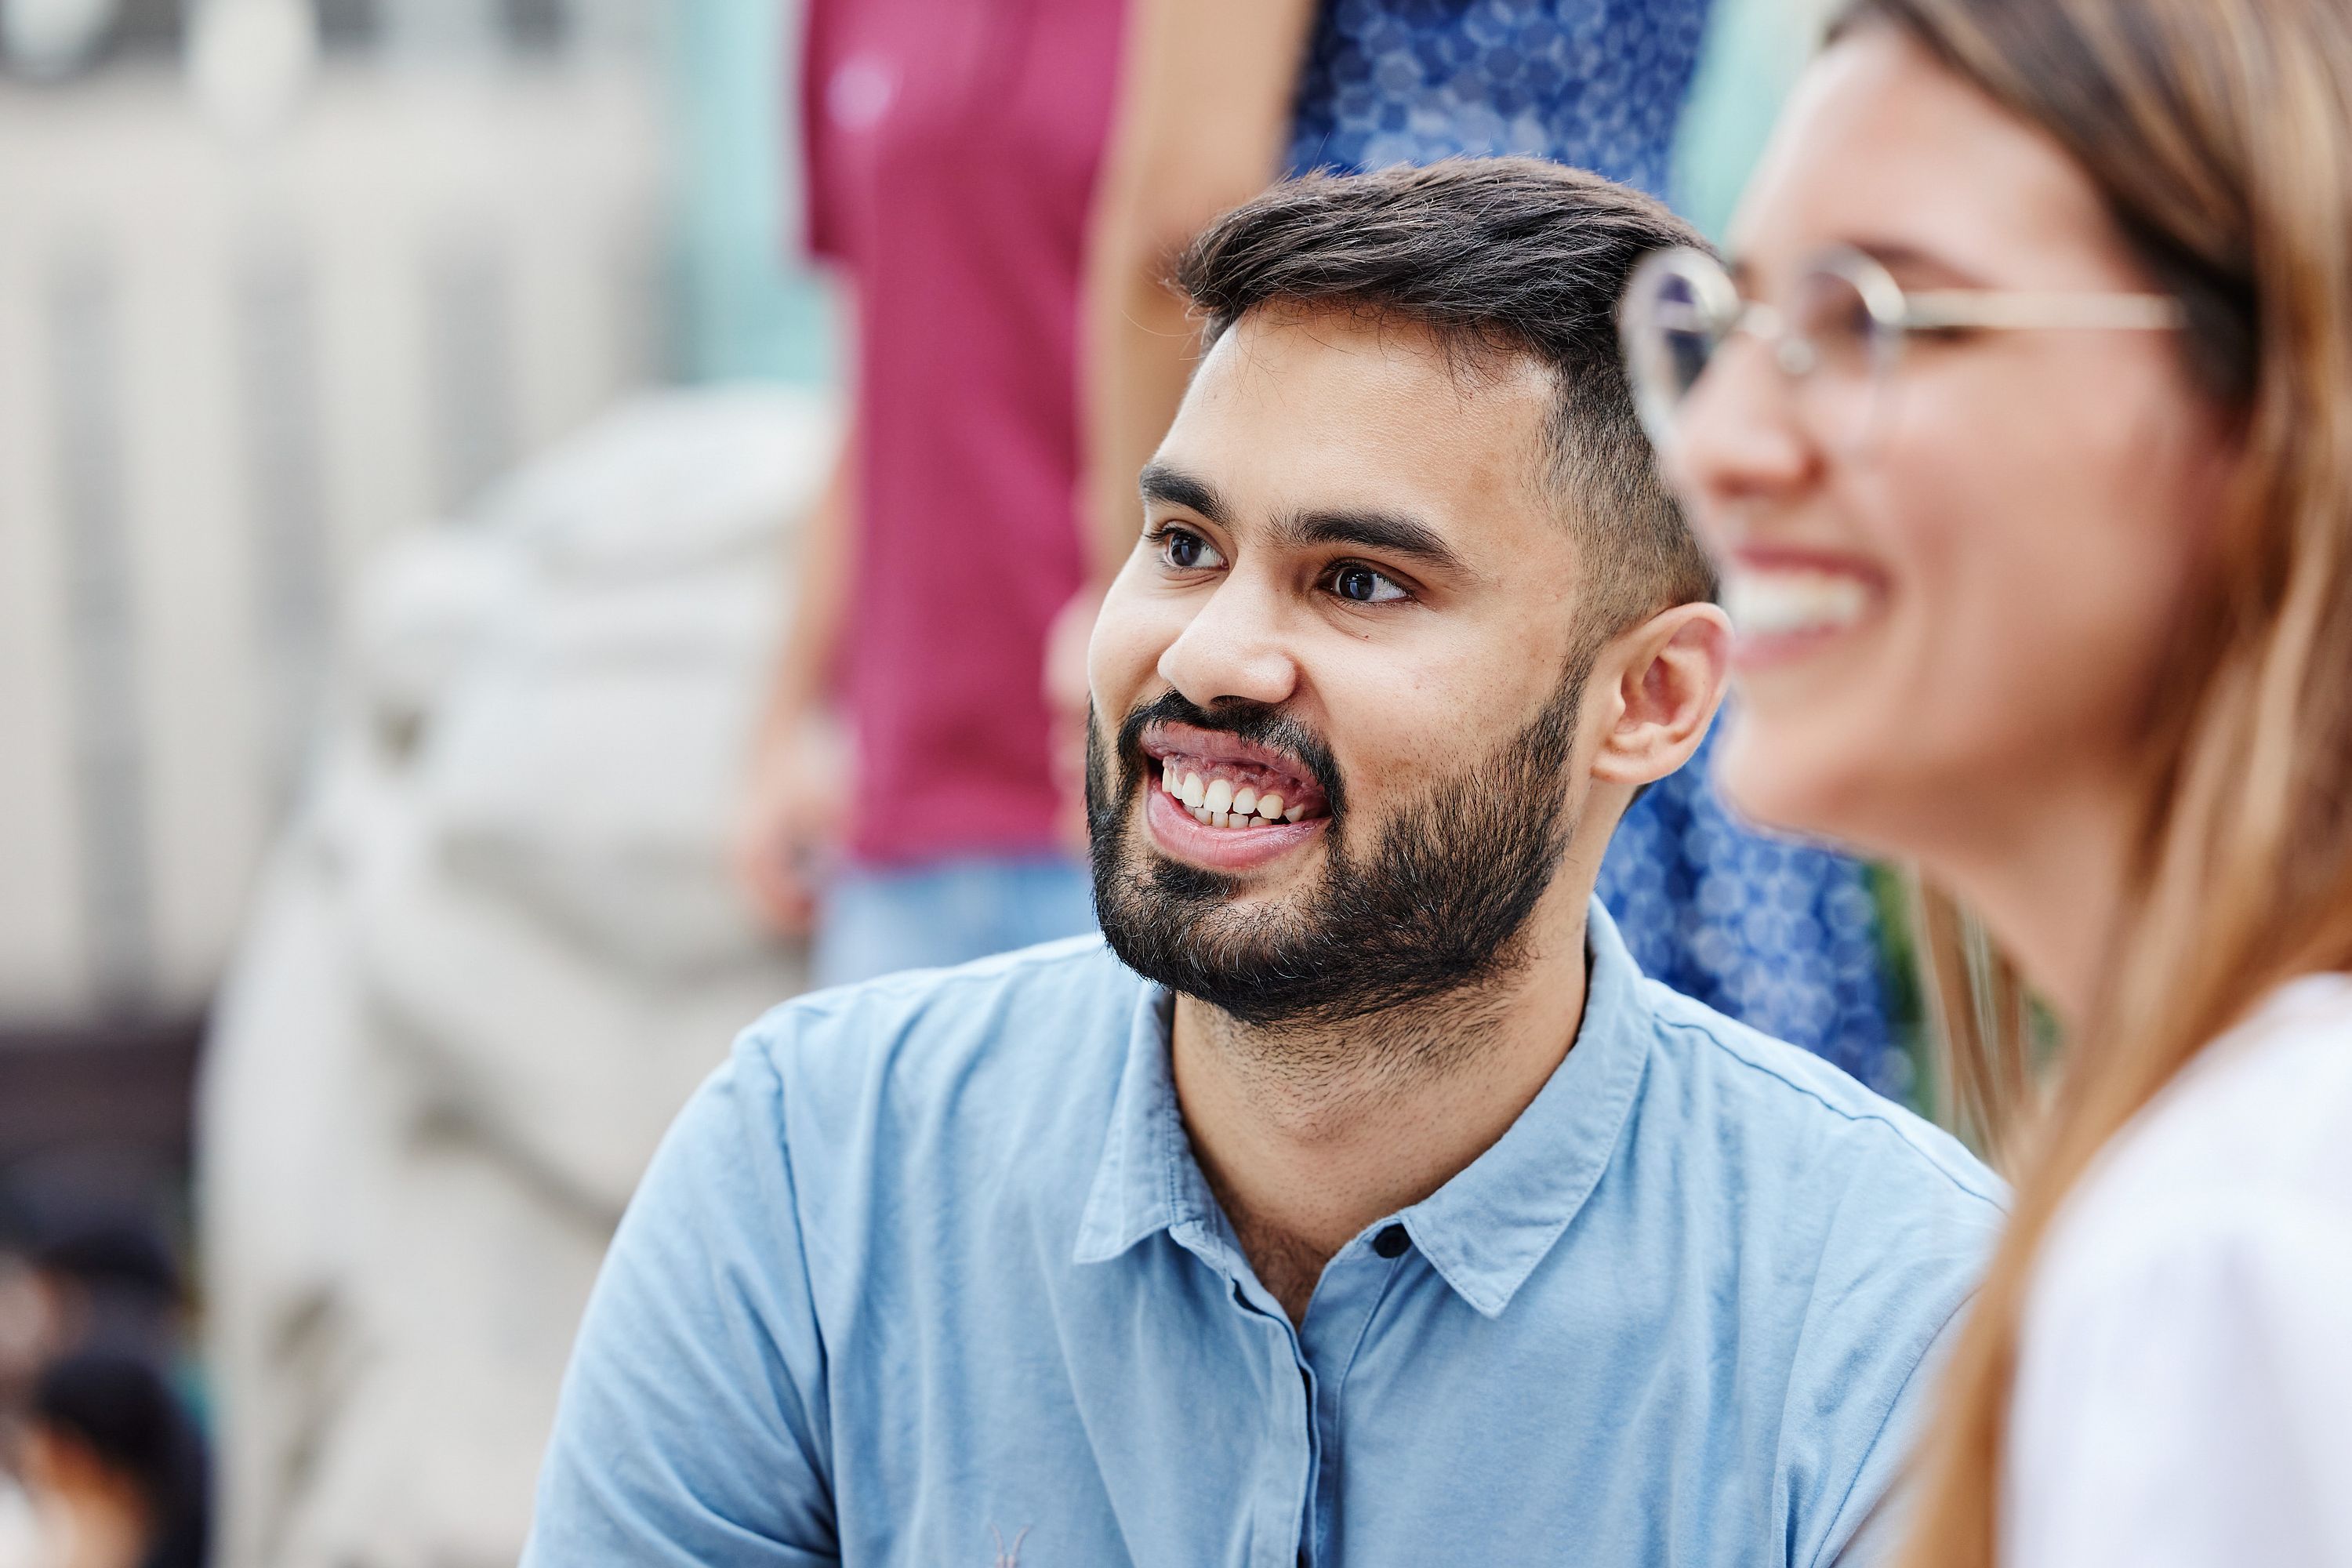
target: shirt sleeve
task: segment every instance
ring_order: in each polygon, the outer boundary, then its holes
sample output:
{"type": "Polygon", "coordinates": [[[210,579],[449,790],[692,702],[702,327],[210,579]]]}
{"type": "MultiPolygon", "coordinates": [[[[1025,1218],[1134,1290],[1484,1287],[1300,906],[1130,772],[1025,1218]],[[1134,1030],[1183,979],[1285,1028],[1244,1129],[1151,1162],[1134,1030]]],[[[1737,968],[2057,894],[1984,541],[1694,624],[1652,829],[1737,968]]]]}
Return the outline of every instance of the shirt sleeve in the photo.
{"type": "Polygon", "coordinates": [[[2160,1247],[2034,1306],[2013,1422],[2005,1498],[2006,1562],[2026,1568],[2127,1562],[2138,1568],[2215,1568],[2255,1563],[2352,1568],[2352,1205],[2287,1197],[2207,1215],[2179,1215],[2160,1247]]]}
{"type": "Polygon", "coordinates": [[[1972,1296],[1955,1308],[1902,1384],[1839,1510],[1819,1562],[1822,1568],[1873,1568],[1897,1561],[1908,1530],[1916,1479],[1915,1455],[1917,1440],[1932,1413],[1947,1365],[1966,1321],[1972,1296]]]}
{"type": "Polygon", "coordinates": [[[803,1568],[839,1562],[829,1478],[824,1351],[810,1292],[775,1066],[752,1037],[696,1096],[667,1134],[618,1230],[580,1329],[542,1474],[525,1568],[565,1568],[586,1563],[803,1568]]]}

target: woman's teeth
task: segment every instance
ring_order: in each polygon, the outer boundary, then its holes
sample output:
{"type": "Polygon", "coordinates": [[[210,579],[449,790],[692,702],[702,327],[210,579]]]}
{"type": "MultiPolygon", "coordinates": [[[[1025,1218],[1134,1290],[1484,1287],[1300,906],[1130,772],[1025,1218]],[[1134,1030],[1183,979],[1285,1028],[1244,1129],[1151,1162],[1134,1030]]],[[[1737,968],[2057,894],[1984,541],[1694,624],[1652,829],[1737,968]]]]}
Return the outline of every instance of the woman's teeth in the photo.
{"type": "Polygon", "coordinates": [[[1726,575],[1724,606],[1738,633],[1748,636],[1790,636],[1845,629],[1860,621],[1870,606],[1870,584],[1852,574],[1814,570],[1745,568],[1726,575]]]}
{"type": "Polygon", "coordinates": [[[1172,762],[1163,763],[1160,786],[1202,825],[1229,828],[1260,827],[1278,822],[1297,823],[1307,816],[1310,808],[1305,805],[1287,805],[1282,795],[1272,791],[1262,793],[1251,784],[1201,773],[1172,762]]]}

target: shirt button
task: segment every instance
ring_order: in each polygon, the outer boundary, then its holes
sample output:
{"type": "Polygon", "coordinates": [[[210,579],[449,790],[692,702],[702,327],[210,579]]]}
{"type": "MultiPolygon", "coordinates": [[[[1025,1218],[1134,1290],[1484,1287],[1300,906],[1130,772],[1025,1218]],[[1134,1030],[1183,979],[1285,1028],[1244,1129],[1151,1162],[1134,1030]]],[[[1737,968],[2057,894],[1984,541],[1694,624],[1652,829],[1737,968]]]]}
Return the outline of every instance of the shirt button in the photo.
{"type": "Polygon", "coordinates": [[[1372,1242],[1373,1250],[1383,1259],[1393,1259],[1402,1256],[1411,1246],[1410,1236],[1403,1226],[1392,1223],[1378,1233],[1372,1242]]]}

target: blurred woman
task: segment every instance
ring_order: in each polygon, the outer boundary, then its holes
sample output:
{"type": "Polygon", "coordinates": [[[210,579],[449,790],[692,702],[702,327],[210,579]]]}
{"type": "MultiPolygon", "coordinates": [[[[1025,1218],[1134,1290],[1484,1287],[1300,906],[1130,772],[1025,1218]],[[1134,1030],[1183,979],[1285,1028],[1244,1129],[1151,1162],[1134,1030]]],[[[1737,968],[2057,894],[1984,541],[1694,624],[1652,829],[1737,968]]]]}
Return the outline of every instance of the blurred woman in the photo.
{"type": "Polygon", "coordinates": [[[1736,266],[1682,252],[1652,260],[1626,303],[1627,350],[1654,435],[1727,574],[1744,701],[1717,767],[1731,799],[1762,819],[1905,858],[1970,910],[2064,1027],[2067,1058],[2043,1114],[2016,1121],[2031,1077],[2021,993],[1998,964],[1968,963],[1949,903],[1933,905],[1941,1007],[1968,1105],[2022,1172],[2013,1226],[1959,1344],[1927,1456],[1910,1560],[1916,1564],[2352,1564],[2352,14],[2340,0],[1862,0],[1802,86],[1736,226],[1736,266]]]}
{"type": "Polygon", "coordinates": [[[1123,0],[809,0],[805,17],[801,89],[810,246],[846,283],[854,393],[850,436],[796,561],[795,609],[769,693],[736,834],[736,867],[767,920],[782,933],[812,937],[814,979],[832,985],[908,967],[949,964],[1092,929],[1091,883],[1058,828],[1048,720],[1038,676],[1049,625],[1082,579],[1074,364],[1082,240],[1117,73],[1123,0]],[[850,731],[847,754],[831,737],[835,718],[850,731]]]}
{"type": "MultiPolygon", "coordinates": [[[[1161,276],[1169,255],[1210,219],[1286,173],[1427,163],[1455,154],[1527,153],[1587,168],[1664,195],[1707,26],[1742,5],[1717,0],[1512,0],[1473,5],[1379,0],[1138,0],[1129,29],[1128,64],[1087,259],[1083,384],[1095,577],[1107,582],[1134,548],[1139,524],[1135,479],[1172,418],[1194,359],[1192,326],[1161,276]]],[[[1814,1050],[1885,1091],[1898,1092],[1877,958],[1875,912],[1859,867],[1815,847],[1755,835],[1729,815],[1708,787],[1703,759],[1643,793],[1613,838],[1599,888],[1644,973],[1755,1026],[1814,1050]]],[[[1063,620],[1054,666],[1065,732],[1064,768],[1073,776],[1085,699],[1083,646],[1095,599],[1087,595],[1063,620]]]]}

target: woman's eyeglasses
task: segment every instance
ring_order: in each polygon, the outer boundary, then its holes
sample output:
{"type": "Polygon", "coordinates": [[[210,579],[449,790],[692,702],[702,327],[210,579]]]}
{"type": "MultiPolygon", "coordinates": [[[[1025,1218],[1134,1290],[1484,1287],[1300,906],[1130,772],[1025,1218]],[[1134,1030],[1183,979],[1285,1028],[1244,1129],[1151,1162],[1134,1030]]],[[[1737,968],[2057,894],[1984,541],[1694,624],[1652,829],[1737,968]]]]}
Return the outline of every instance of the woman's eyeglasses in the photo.
{"type": "Polygon", "coordinates": [[[1874,433],[1891,379],[1912,334],[1995,330],[2174,331],[2184,323],[2179,300],[2156,294],[1945,289],[1906,291],[1873,257],[1847,247],[1826,251],[1802,271],[1779,302],[1748,301],[1716,258],[1694,247],[1676,247],[1651,254],[1634,271],[1620,310],[1621,340],[1643,421],[1662,452],[1674,446],[1687,399],[1729,339],[1744,331],[1767,347],[1779,370],[1799,386],[1817,437],[1843,452],[1865,447],[1874,433]]]}

